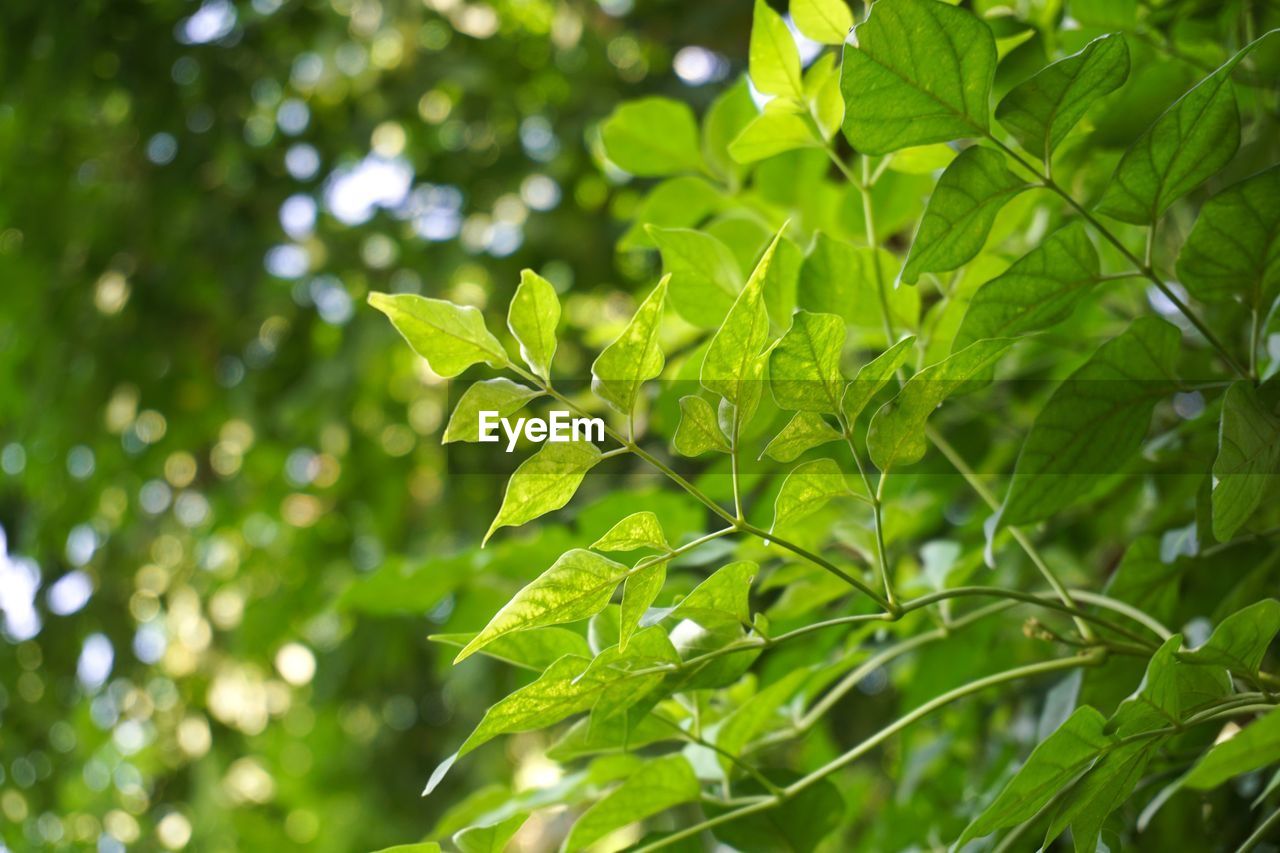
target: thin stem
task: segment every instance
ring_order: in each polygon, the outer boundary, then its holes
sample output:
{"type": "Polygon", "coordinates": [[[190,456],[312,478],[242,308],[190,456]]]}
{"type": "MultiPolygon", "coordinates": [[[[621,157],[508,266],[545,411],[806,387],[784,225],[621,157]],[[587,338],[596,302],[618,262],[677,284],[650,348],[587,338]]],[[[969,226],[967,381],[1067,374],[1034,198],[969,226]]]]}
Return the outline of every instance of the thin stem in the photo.
{"type": "Polygon", "coordinates": [[[837,417],[842,429],[842,433],[863,483],[870,497],[868,503],[872,506],[877,562],[889,612],[894,612],[898,608],[893,590],[887,560],[887,550],[883,533],[883,491],[886,475],[881,474],[877,487],[873,490],[853,438],[852,427],[842,412],[837,411],[837,417]]]}
{"type": "Polygon", "coordinates": [[[732,753],[705,739],[698,734],[687,730],[677,722],[662,714],[654,713],[657,719],[671,726],[684,738],[693,743],[715,752],[749,775],[762,785],[771,795],[782,795],[782,790],[758,770],[732,753]]]}
{"type": "Polygon", "coordinates": [[[1265,840],[1269,833],[1280,825],[1280,807],[1271,813],[1237,849],[1236,853],[1249,853],[1265,840]]]}
{"type": "Polygon", "coordinates": [[[1152,282],[1175,307],[1200,333],[1219,354],[1235,373],[1243,377],[1248,375],[1227,348],[1189,306],[1185,304],[1169,286],[1157,275],[1149,261],[1140,260],[1119,238],[1078,201],[1051,178],[994,135],[987,132],[986,138],[1040,181],[1044,187],[1058,195],[1080,214],[1101,236],[1109,242],[1131,263],[1140,269],[1142,275],[1152,282]]]}
{"type": "Polygon", "coordinates": [[[738,521],[742,521],[744,517],[739,478],[739,412],[735,406],[733,421],[732,440],[730,451],[731,479],[735,516],[738,521]]]}
{"type": "MultiPolygon", "coordinates": [[[[902,716],[838,757],[786,787],[783,792],[787,797],[791,797],[859,758],[883,742],[920,719],[953,702],[996,685],[1051,672],[1096,665],[1103,659],[1099,653],[1091,652],[1083,655],[1041,662],[1011,669],[976,680],[946,692],[902,716]]],[[[783,797],[774,797],[733,810],[685,828],[638,849],[642,851],[656,850],[686,838],[693,837],[705,830],[779,805],[783,797]]]]}
{"type": "Polygon", "coordinates": [[[767,542],[771,542],[804,558],[842,579],[868,596],[885,611],[893,611],[889,603],[864,582],[850,575],[823,557],[787,540],[743,521],[735,522],[740,530],[755,536],[767,542]]]}
{"type": "MultiPolygon", "coordinates": [[[[926,427],[926,436],[943,454],[983,500],[994,511],[999,510],[999,503],[955,449],[941,434],[931,427],[926,427]]],[[[1070,593],[1040,554],[1028,537],[1017,527],[1008,527],[1010,533],[1065,605],[1075,609],[1075,604],[1070,593]]],[[[1082,636],[1087,640],[1093,639],[1093,634],[1087,622],[1077,618],[1076,625],[1082,636]]]]}
{"type": "Polygon", "coordinates": [[[1172,631],[1149,614],[1124,602],[1104,595],[1081,589],[1070,589],[1069,593],[1073,599],[1095,605],[1105,607],[1123,615],[1141,624],[1160,637],[1162,641],[1169,639],[1172,635],[1172,631]]]}

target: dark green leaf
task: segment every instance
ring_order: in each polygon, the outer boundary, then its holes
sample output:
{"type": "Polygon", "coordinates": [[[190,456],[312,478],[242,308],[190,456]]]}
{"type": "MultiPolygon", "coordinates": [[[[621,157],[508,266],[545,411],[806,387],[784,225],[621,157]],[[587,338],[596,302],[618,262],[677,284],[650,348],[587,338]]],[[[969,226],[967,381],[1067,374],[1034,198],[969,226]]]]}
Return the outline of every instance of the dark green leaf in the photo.
{"type": "Polygon", "coordinates": [[[981,286],[972,297],[954,341],[952,349],[960,349],[977,340],[992,337],[1014,337],[1044,330],[1067,318],[1099,279],[1099,262],[1097,254],[1082,225],[1072,224],[1054,232],[1042,243],[1015,263],[1004,273],[981,286]]]}
{"type": "Polygon", "coordinates": [[[1086,363],[1063,382],[1042,409],[1022,447],[1000,516],[1001,524],[1021,525],[1048,517],[1082,497],[1106,476],[1120,471],[1142,444],[1156,402],[1176,389],[1173,368],[1181,347],[1181,336],[1176,327],[1152,316],[1136,320],[1123,334],[1103,345],[1086,363]]]}
{"type": "Polygon", "coordinates": [[[870,155],[886,154],[907,147],[984,135],[989,127],[989,99],[997,58],[994,38],[987,25],[967,11],[933,0],[879,0],[845,46],[841,86],[847,107],[843,129],[854,149],[870,155]]]}
{"type": "Polygon", "coordinates": [[[1004,155],[987,148],[976,146],[964,150],[947,168],[941,177],[931,198],[912,244],[902,275],[903,281],[914,285],[921,273],[950,271],[964,265],[981,251],[997,215],[1005,204],[1030,186],[1006,167],[1004,155]]]}
{"type": "Polygon", "coordinates": [[[1180,280],[1194,296],[1202,300],[1239,299],[1254,310],[1266,311],[1280,291],[1280,169],[1279,165],[1266,170],[1228,188],[1205,203],[1179,255],[1177,269],[1180,280]]]}
{"type": "Polygon", "coordinates": [[[1256,675],[1268,648],[1280,629],[1280,602],[1275,599],[1264,599],[1227,617],[1217,626],[1208,640],[1201,646],[1184,654],[1181,659],[1189,663],[1221,666],[1243,674],[1256,675]]]}
{"type": "Polygon", "coordinates": [[[895,398],[884,404],[872,417],[867,440],[869,453],[873,462],[884,472],[897,465],[914,463],[922,458],[927,448],[925,429],[929,417],[945,399],[985,373],[991,365],[1014,341],[1010,339],[990,339],[977,342],[922,370],[909,379],[895,398]]]}
{"type": "Polygon", "coordinates": [[[1247,726],[1227,740],[1217,744],[1202,757],[1184,780],[1184,785],[1191,788],[1204,790],[1216,787],[1234,776],[1249,772],[1280,762],[1280,708],[1247,726]]]}
{"type": "Polygon", "coordinates": [[[1218,454],[1213,464],[1212,521],[1214,537],[1222,542],[1229,541],[1259,508],[1268,489],[1280,473],[1280,415],[1263,401],[1274,399],[1274,394],[1265,390],[1260,394],[1249,381],[1240,381],[1232,385],[1226,393],[1223,405],[1218,454]]]}
{"type": "Polygon", "coordinates": [[[1053,152],[1094,103],[1123,84],[1129,73],[1129,52],[1123,36],[1117,32],[1095,39],[1079,52],[1051,64],[1013,89],[1000,101],[995,113],[997,120],[1013,134],[1025,148],[1048,162],[1053,152]]]}

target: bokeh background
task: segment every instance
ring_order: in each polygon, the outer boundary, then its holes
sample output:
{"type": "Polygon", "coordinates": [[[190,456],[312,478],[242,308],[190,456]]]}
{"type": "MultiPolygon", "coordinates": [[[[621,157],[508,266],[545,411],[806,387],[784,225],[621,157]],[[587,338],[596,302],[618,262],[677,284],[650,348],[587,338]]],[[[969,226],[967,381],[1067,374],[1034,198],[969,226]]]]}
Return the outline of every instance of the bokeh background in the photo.
{"type": "MultiPolygon", "coordinates": [[[[418,797],[429,770],[465,736],[487,703],[516,685],[509,672],[487,662],[442,685],[450,654],[425,640],[447,620],[473,629],[506,598],[477,580],[479,565],[447,555],[477,540],[495,507],[501,479],[479,476],[446,483],[439,434],[448,394],[364,300],[368,291],[421,292],[502,311],[526,265],[568,289],[560,365],[569,367],[630,308],[625,294],[650,283],[655,258],[614,251],[637,192],[599,168],[597,125],[620,100],[655,91],[706,103],[744,56],[751,15],[745,4],[599,0],[93,0],[72,4],[11,0],[0,14],[0,825],[8,849],[359,850],[423,838],[447,804],[522,755],[488,750],[440,797],[418,797]]],[[[487,550],[487,570],[528,576],[530,558],[487,550]]]]}

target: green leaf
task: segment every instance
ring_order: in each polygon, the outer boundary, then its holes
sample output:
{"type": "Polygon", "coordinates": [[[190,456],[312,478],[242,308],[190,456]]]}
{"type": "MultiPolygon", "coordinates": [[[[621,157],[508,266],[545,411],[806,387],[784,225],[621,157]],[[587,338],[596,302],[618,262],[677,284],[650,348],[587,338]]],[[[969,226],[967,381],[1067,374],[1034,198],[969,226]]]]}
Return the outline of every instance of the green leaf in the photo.
{"type": "Polygon", "coordinates": [[[1203,645],[1184,654],[1181,659],[1189,663],[1222,666],[1239,673],[1256,676],[1268,648],[1280,629],[1280,602],[1275,599],[1263,599],[1225,618],[1203,645]]]}
{"type": "Polygon", "coordinates": [[[1179,278],[1193,296],[1205,301],[1238,299],[1255,311],[1265,311],[1280,292],[1280,166],[1274,166],[1220,192],[1204,204],[1178,258],[1177,269],[1179,278]]]}
{"type": "Polygon", "coordinates": [[[912,175],[930,175],[947,167],[959,153],[949,145],[944,143],[936,143],[903,149],[891,155],[888,168],[895,172],[912,175]]]}
{"type": "MultiPolygon", "coordinates": [[[[784,704],[788,702],[813,674],[808,667],[790,671],[773,684],[759,691],[748,700],[740,704],[719,724],[714,741],[719,750],[734,756],[741,755],[745,747],[761,733],[766,730],[784,704]]],[[[721,766],[726,775],[736,766],[722,753],[719,757],[721,766]]]]}
{"type": "Polygon", "coordinates": [[[829,442],[839,440],[843,437],[841,433],[830,426],[821,415],[811,412],[802,412],[796,413],[783,429],[768,443],[762,455],[766,455],[779,462],[791,462],[808,450],[829,442]]]}
{"type": "Polygon", "coordinates": [[[841,402],[841,406],[846,422],[851,425],[859,417],[866,406],[891,380],[910,354],[916,339],[911,335],[899,341],[879,356],[861,367],[853,380],[846,386],[841,402]]]}
{"type": "Polygon", "coordinates": [[[797,299],[798,306],[813,312],[836,314],[855,327],[883,330],[881,302],[887,303],[894,328],[917,328],[919,320],[920,295],[916,288],[894,286],[900,262],[893,254],[882,248],[857,247],[819,233],[801,268],[797,299]]]}
{"type": "Polygon", "coordinates": [[[508,358],[500,342],[486,328],[482,313],[476,308],[410,294],[393,295],[375,292],[368,296],[369,304],[384,313],[417,354],[424,358],[436,374],[446,378],[454,377],[473,364],[484,363],[496,368],[508,364],[508,358]]]}
{"type": "MultiPolygon", "coordinates": [[[[1268,407],[1250,382],[1240,380],[1229,387],[1224,399],[1218,453],[1213,465],[1212,522],[1214,537],[1221,542],[1229,541],[1260,507],[1268,488],[1280,473],[1280,418],[1273,407],[1268,407]]],[[[1271,393],[1264,393],[1263,397],[1273,397],[1271,393]]]]}
{"type": "Polygon", "coordinates": [[[693,228],[725,205],[726,198],[723,192],[700,176],[683,175],[664,180],[652,189],[639,204],[632,218],[632,223],[617,244],[620,251],[657,248],[657,244],[649,233],[647,226],[666,228],[693,228]]]}
{"type": "Polygon", "coordinates": [[[1108,729],[1123,738],[1181,723],[1188,715],[1208,706],[1230,693],[1232,686],[1226,670],[1214,665],[1197,666],[1182,662],[1179,658],[1182,640],[1181,635],[1174,635],[1162,644],[1149,661],[1142,683],[1135,693],[1123,701],[1108,723],[1108,729]]]}
{"type": "Polygon", "coordinates": [[[840,361],[845,339],[845,324],[841,318],[832,314],[818,314],[800,310],[793,315],[791,326],[772,349],[769,364],[771,389],[777,405],[785,410],[831,413],[838,412],[844,381],[840,371],[840,361]]]}
{"type": "Polygon", "coordinates": [[[382,848],[374,853],[442,853],[442,848],[437,842],[419,842],[382,848]]]}
{"type": "Polygon", "coordinates": [[[967,11],[932,0],[879,0],[845,46],[841,85],[846,105],[844,132],[854,149],[864,154],[879,155],[914,146],[984,135],[989,127],[988,103],[997,60],[994,37],[987,25],[967,11]]]}
{"type": "Polygon", "coordinates": [[[518,526],[567,504],[590,469],[600,460],[601,454],[598,448],[590,442],[572,442],[544,443],[535,454],[521,463],[508,482],[501,507],[482,541],[482,547],[500,527],[518,526]]]}
{"type": "Polygon", "coordinates": [[[959,349],[979,339],[995,337],[1017,337],[1046,329],[1066,319],[1097,282],[1100,274],[1097,252],[1081,224],[1071,224],[1051,234],[1038,246],[1011,266],[1006,272],[982,285],[973,295],[955,338],[952,349],[959,349]]]}
{"type": "Polygon", "coordinates": [[[801,464],[791,471],[784,481],[775,501],[774,520],[771,529],[775,531],[784,525],[798,520],[815,512],[832,499],[852,495],[839,466],[831,459],[824,458],[801,464]]]}
{"type": "Polygon", "coordinates": [[[1153,738],[1136,741],[1119,746],[1102,757],[1080,782],[1075,785],[1058,805],[1045,838],[1045,849],[1070,824],[1076,853],[1095,853],[1098,835],[1107,816],[1127,799],[1142,777],[1149,762],[1162,740],[1153,738]]]}
{"type": "Polygon", "coordinates": [[[976,146],[964,150],[944,171],[929,202],[911,247],[902,275],[903,281],[914,285],[921,273],[950,271],[964,265],[980,252],[1001,208],[1030,185],[1008,170],[1003,155],[987,148],[976,146]]]}
{"type": "Polygon", "coordinates": [[[927,448],[925,429],[929,417],[946,398],[987,372],[988,368],[1015,342],[1010,339],[990,339],[976,342],[943,360],[920,371],[909,379],[895,398],[885,403],[872,417],[867,440],[869,455],[881,472],[902,464],[911,464],[923,458],[927,448]]]}
{"type": "Polygon", "coordinates": [[[508,315],[508,327],[520,346],[521,356],[534,374],[544,379],[549,379],[551,363],[557,346],[556,331],[561,311],[558,297],[552,284],[532,270],[526,269],[521,271],[521,279],[510,305],[508,315]]]}
{"type": "Polygon", "coordinates": [[[1134,605],[1158,619],[1163,621],[1172,619],[1177,605],[1179,590],[1178,580],[1182,571],[1180,566],[1174,561],[1167,562],[1162,559],[1159,541],[1154,537],[1142,537],[1135,540],[1128,548],[1106,587],[1106,595],[1134,605]]]}
{"type": "Polygon", "coordinates": [[[542,392],[524,386],[505,378],[495,378],[474,383],[467,388],[458,400],[445,430],[442,441],[448,443],[459,441],[479,442],[479,412],[484,411],[497,411],[500,417],[508,417],[521,409],[531,400],[541,396],[542,392]]]}
{"type": "Polygon", "coordinates": [[[697,618],[699,614],[709,612],[726,615],[742,624],[750,624],[749,594],[751,584],[759,571],[758,565],[751,561],[742,560],[726,564],[704,580],[681,601],[673,612],[673,617],[697,618]]]}
{"type": "Polygon", "coordinates": [[[593,549],[612,552],[649,548],[666,551],[670,549],[658,517],[651,511],[640,511],[627,516],[621,520],[591,545],[593,549]]]}
{"type": "Polygon", "coordinates": [[[589,808],[579,817],[562,846],[563,851],[577,851],[588,847],[615,830],[683,803],[698,799],[701,791],[700,784],[692,768],[682,755],[674,754],[644,762],[636,773],[628,777],[616,788],[589,808]]]}
{"type": "Polygon", "coordinates": [[[1141,225],[1152,224],[1161,217],[1170,205],[1226,165],[1234,155],[1240,143],[1240,121],[1234,90],[1230,78],[1235,67],[1258,42],[1254,41],[1240,51],[1170,106],[1125,152],[1096,208],[1099,212],[1123,221],[1141,225]]]}
{"type": "Polygon", "coordinates": [[[1078,52],[1051,64],[1011,90],[1000,102],[995,111],[996,119],[1017,138],[1024,148],[1048,162],[1053,152],[1094,103],[1123,84],[1129,74],[1129,53],[1124,37],[1117,32],[1096,38],[1078,52]]]}
{"type": "Polygon", "coordinates": [[[657,377],[661,372],[665,362],[659,343],[659,330],[670,276],[665,276],[641,304],[623,332],[599,354],[592,365],[592,390],[618,412],[630,415],[644,382],[657,377]]]}
{"type": "MultiPolygon", "coordinates": [[[[811,853],[846,820],[848,807],[840,789],[828,779],[820,779],[788,797],[776,807],[743,816],[726,823],[718,824],[711,829],[715,838],[732,849],[754,853],[811,853]]],[[[738,794],[764,794],[762,787],[754,780],[744,780],[733,789],[738,794]]],[[[709,817],[715,817],[725,812],[725,807],[708,804],[704,807],[709,817]]],[[[836,843],[831,849],[847,849],[836,843]]],[[[775,776],[792,775],[775,772],[775,776]]]]}
{"type": "Polygon", "coordinates": [[[728,146],[759,113],[752,96],[745,76],[740,78],[715,99],[705,114],[703,128],[703,140],[706,159],[719,174],[736,179],[741,169],[728,154],[728,146]]]}
{"type": "Polygon", "coordinates": [[[609,159],[622,169],[634,175],[646,177],[663,176],[684,172],[701,172],[704,168],[700,148],[697,124],[692,110],[683,102],[661,97],[649,97],[621,104],[601,126],[602,139],[609,159]]]}
{"type": "Polygon", "coordinates": [[[670,300],[677,313],[692,324],[705,328],[714,328],[722,322],[742,286],[742,274],[734,255],[725,244],[710,234],[690,229],[671,229],[652,227],[646,230],[661,252],[664,272],[670,281],[670,300]]]}
{"type": "Polygon", "coordinates": [[[797,47],[789,29],[781,16],[763,0],[756,0],[753,13],[748,59],[748,71],[755,88],[762,93],[792,98],[799,100],[803,97],[800,60],[797,47]]]}
{"type": "Polygon", "coordinates": [[[1065,722],[1034,749],[1027,760],[996,798],[966,829],[955,845],[956,849],[963,848],[968,841],[989,835],[998,829],[1017,825],[1031,819],[1060,791],[1068,786],[1115,742],[1104,733],[1105,717],[1092,707],[1085,706],[1077,709],[1065,722]]]}
{"type": "Polygon", "coordinates": [[[794,150],[805,148],[823,148],[823,140],[819,137],[810,121],[789,106],[774,106],[777,102],[771,102],[729,145],[729,154],[736,163],[748,164],[794,150]]]}
{"type": "Polygon", "coordinates": [[[568,655],[554,662],[534,681],[491,706],[473,731],[454,754],[442,762],[433,772],[424,791],[424,797],[437,787],[457,759],[500,735],[542,729],[606,701],[618,702],[635,701],[662,682],[663,674],[654,671],[653,663],[679,663],[675,651],[660,628],[655,627],[636,633],[626,653],[613,646],[591,659],[568,655]]]}
{"type": "Polygon", "coordinates": [[[666,578],[666,560],[659,560],[629,575],[624,582],[619,621],[619,648],[625,650],[645,613],[652,605],[663,588],[666,578]]]}
{"type": "Polygon", "coordinates": [[[1280,709],[1276,709],[1242,729],[1229,739],[1213,746],[1197,763],[1183,781],[1184,785],[1193,789],[1206,790],[1214,788],[1233,777],[1262,768],[1280,761],[1280,709]]]}
{"type": "Polygon", "coordinates": [[[461,853],[502,853],[511,839],[528,819],[528,813],[519,813],[496,823],[482,826],[469,827],[454,834],[451,838],[461,853]]]}
{"type": "MultiPolygon", "coordinates": [[[[560,657],[569,654],[589,657],[591,653],[586,640],[582,635],[571,630],[557,627],[544,627],[500,636],[486,643],[479,653],[518,666],[540,672],[560,657]]],[[[434,634],[428,637],[430,641],[465,649],[478,637],[476,632],[434,634]]]]}
{"type": "Polygon", "coordinates": [[[684,456],[693,457],[711,450],[727,453],[731,452],[730,446],[719,426],[715,410],[708,401],[698,395],[686,395],[679,400],[681,417],[673,439],[673,444],[677,452],[684,456]]]}
{"type": "Polygon", "coordinates": [[[603,610],[611,598],[617,586],[629,572],[628,567],[587,550],[575,549],[563,555],[537,578],[518,592],[462,650],[455,659],[455,665],[499,637],[515,632],[586,619],[603,610]]]}
{"type": "Polygon", "coordinates": [[[1000,524],[1018,525],[1045,519],[1084,496],[1104,478],[1119,471],[1139,449],[1147,431],[1155,404],[1176,389],[1173,371],[1181,346],[1181,336],[1177,328],[1156,317],[1139,318],[1121,335],[1107,342],[1081,367],[1063,382],[1044,406],[1024,442],[1000,514],[1000,524]]]}
{"type": "Polygon", "coordinates": [[[820,43],[831,45],[839,45],[843,43],[854,22],[852,13],[843,0],[792,0],[789,10],[799,31],[807,37],[820,43]]]}
{"type": "Polygon", "coordinates": [[[839,131],[844,118],[844,101],[840,89],[840,70],[836,63],[838,57],[833,53],[824,53],[805,71],[804,86],[807,106],[822,140],[832,139],[839,131]]]}
{"type": "Polygon", "coordinates": [[[767,355],[763,350],[768,339],[769,322],[762,294],[763,283],[780,238],[780,232],[770,244],[709,344],[700,372],[701,386],[721,396],[735,407],[737,423],[746,423],[759,400],[761,390],[760,386],[767,355]]]}

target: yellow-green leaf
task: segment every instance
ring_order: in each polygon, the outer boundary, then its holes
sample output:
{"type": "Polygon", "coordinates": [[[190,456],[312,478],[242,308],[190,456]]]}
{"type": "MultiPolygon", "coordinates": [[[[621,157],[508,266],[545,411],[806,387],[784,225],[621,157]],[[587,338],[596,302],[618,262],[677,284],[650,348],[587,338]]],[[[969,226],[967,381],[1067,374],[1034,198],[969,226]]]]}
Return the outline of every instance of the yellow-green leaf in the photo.
{"type": "Polygon", "coordinates": [[[519,344],[522,358],[533,372],[544,379],[549,379],[550,367],[557,346],[556,331],[561,311],[558,297],[552,284],[532,270],[526,269],[521,272],[521,279],[510,305],[508,315],[508,327],[519,344]]]}
{"type": "Polygon", "coordinates": [[[484,538],[485,543],[499,528],[521,525],[548,512],[561,508],[571,499],[587,473],[600,459],[601,453],[593,443],[574,441],[570,442],[548,442],[518,467],[508,482],[501,507],[484,538]]]}
{"type": "Polygon", "coordinates": [[[374,292],[368,296],[369,304],[384,313],[413,349],[426,360],[434,372],[443,377],[453,377],[474,364],[485,363],[492,367],[501,367],[508,363],[508,357],[500,342],[487,329],[481,312],[472,306],[459,306],[446,301],[409,294],[392,295],[374,292]]]}

